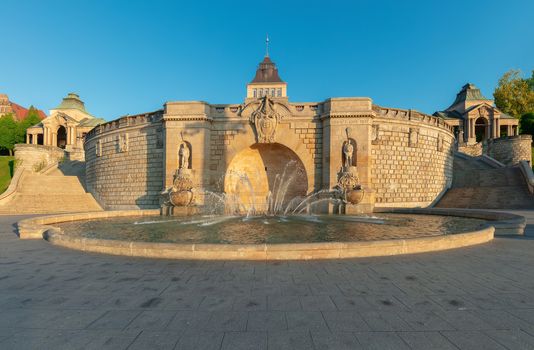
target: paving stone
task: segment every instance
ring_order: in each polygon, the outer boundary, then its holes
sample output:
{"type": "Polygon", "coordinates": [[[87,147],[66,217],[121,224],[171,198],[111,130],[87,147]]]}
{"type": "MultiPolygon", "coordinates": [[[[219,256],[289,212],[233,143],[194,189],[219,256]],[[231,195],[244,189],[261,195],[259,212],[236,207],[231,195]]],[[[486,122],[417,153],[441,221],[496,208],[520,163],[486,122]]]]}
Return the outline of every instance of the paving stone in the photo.
{"type": "Polygon", "coordinates": [[[267,332],[229,332],[225,333],[222,345],[221,350],[258,350],[267,349],[267,332]]]}
{"type": "Polygon", "coordinates": [[[268,331],[268,349],[285,350],[306,350],[313,349],[313,345],[311,337],[309,331],[268,331]]]}
{"type": "Polygon", "coordinates": [[[378,350],[408,350],[410,349],[403,340],[396,334],[392,332],[358,332],[354,334],[363,348],[371,350],[375,349],[378,350]]]}
{"type": "Polygon", "coordinates": [[[179,334],[171,332],[151,331],[143,331],[128,348],[128,350],[143,350],[147,349],[154,350],[170,350],[174,349],[179,339],[179,334]]]}
{"type": "Polygon", "coordinates": [[[135,330],[139,329],[142,330],[163,330],[170,322],[174,317],[177,312],[175,311],[150,310],[141,312],[138,316],[131,321],[126,328],[126,330],[135,330]]]}
{"type": "Polygon", "coordinates": [[[107,312],[100,318],[96,320],[96,321],[89,325],[88,329],[124,329],[132,320],[138,316],[142,312],[135,310],[112,310],[107,312]]]}
{"type": "Polygon", "coordinates": [[[364,320],[369,326],[373,331],[407,331],[412,330],[412,327],[397,314],[392,312],[378,311],[369,311],[365,312],[362,312],[361,315],[364,320]]]}
{"type": "Polygon", "coordinates": [[[250,312],[248,316],[247,331],[283,331],[288,329],[285,313],[280,311],[259,311],[255,312],[250,312]]]}
{"type": "Polygon", "coordinates": [[[438,332],[398,332],[397,335],[400,336],[409,347],[410,349],[415,350],[454,350],[458,349],[450,341],[438,332]]]}
{"type": "Polygon", "coordinates": [[[502,350],[507,349],[501,345],[497,342],[492,339],[484,333],[479,331],[445,331],[441,333],[451,342],[461,349],[478,350],[502,350]]]}
{"type": "Polygon", "coordinates": [[[367,331],[371,330],[368,324],[364,320],[361,315],[356,312],[352,311],[342,311],[330,312],[326,311],[322,313],[324,317],[330,330],[334,332],[346,332],[363,331],[367,331]]]}
{"type": "Polygon", "coordinates": [[[245,331],[248,317],[248,313],[244,312],[214,312],[211,318],[203,328],[208,331],[220,331],[224,332],[237,331],[245,331]]]}
{"type": "Polygon", "coordinates": [[[321,330],[323,331],[311,332],[314,345],[316,350],[352,350],[365,349],[358,341],[354,333],[346,332],[332,332],[325,330],[321,330]]]}
{"type": "Polygon", "coordinates": [[[287,322],[288,326],[288,330],[293,331],[316,330],[320,330],[327,329],[326,323],[321,312],[311,311],[290,311],[286,313],[287,322]]]}

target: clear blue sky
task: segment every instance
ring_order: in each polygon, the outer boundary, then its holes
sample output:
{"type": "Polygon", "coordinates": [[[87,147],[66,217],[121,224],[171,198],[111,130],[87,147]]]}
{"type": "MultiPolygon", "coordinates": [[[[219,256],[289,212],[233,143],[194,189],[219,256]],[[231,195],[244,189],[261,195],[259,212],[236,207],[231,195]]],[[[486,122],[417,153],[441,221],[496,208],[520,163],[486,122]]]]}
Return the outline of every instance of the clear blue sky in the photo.
{"type": "Polygon", "coordinates": [[[78,92],[92,114],[110,120],[125,114],[134,114],[159,109],[166,100],[203,100],[213,103],[241,103],[245,96],[245,85],[253,78],[257,64],[263,58],[265,33],[269,33],[271,41],[271,58],[277,63],[281,77],[288,83],[290,101],[318,101],[329,97],[368,96],[382,106],[416,109],[428,113],[448,107],[463,84],[470,81],[480,87],[485,95],[490,98],[499,77],[510,68],[521,69],[527,75],[534,67],[534,0],[424,1],[212,1],[63,1],[2,0],[0,7],[1,18],[0,91],[8,94],[13,101],[23,105],[33,104],[47,111],[57,105],[67,92],[78,92]]]}

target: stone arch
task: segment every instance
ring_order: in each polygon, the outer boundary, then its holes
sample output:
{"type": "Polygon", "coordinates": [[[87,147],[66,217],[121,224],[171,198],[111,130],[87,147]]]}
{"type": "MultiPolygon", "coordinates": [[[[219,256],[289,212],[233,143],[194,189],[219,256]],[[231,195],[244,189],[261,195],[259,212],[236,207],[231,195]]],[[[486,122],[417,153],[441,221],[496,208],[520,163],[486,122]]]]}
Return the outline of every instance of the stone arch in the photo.
{"type": "Polygon", "coordinates": [[[60,148],[65,148],[67,144],[67,132],[66,128],[62,125],[60,125],[57,130],[57,142],[56,146],[60,148]]]}
{"type": "Polygon", "coordinates": [[[475,132],[476,142],[480,142],[485,140],[489,138],[489,130],[488,125],[489,127],[489,122],[487,118],[480,116],[482,117],[478,117],[475,121],[475,132]]]}
{"type": "MultiPolygon", "coordinates": [[[[306,172],[308,188],[308,194],[314,191],[315,177],[315,164],[312,156],[303,141],[289,126],[290,125],[282,122],[277,131],[276,142],[288,148],[295,153],[302,163],[306,172]]],[[[224,158],[226,171],[235,157],[242,151],[247,149],[252,145],[256,143],[255,135],[251,127],[248,124],[243,130],[237,133],[231,143],[226,147],[224,158]]],[[[319,188],[315,188],[317,191],[319,188]]]]}
{"type": "Polygon", "coordinates": [[[242,150],[232,159],[227,168],[225,176],[224,189],[227,195],[235,196],[246,211],[252,208],[257,211],[266,211],[268,194],[277,195],[282,203],[287,204],[292,198],[305,196],[308,192],[308,177],[304,164],[295,152],[286,146],[279,143],[256,143],[242,150]]]}

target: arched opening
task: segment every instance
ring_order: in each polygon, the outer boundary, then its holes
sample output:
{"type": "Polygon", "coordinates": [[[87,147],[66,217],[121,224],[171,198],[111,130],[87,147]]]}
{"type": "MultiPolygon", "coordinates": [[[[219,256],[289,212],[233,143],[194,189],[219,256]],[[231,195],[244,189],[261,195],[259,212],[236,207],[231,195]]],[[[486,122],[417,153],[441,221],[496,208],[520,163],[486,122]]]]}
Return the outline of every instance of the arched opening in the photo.
{"type": "Polygon", "coordinates": [[[488,123],[487,119],[483,117],[479,117],[475,122],[475,130],[476,142],[480,142],[487,139],[488,137],[487,132],[488,127],[488,123]]]}
{"type": "Polygon", "coordinates": [[[226,194],[235,197],[240,204],[240,211],[247,211],[251,208],[257,212],[266,212],[268,208],[276,197],[277,206],[285,206],[293,198],[306,196],[308,189],[308,180],[304,165],[296,153],[284,145],[274,143],[272,144],[255,144],[237,154],[231,162],[226,172],[224,188],[226,194]]]}
{"type": "Polygon", "coordinates": [[[60,126],[57,131],[57,147],[62,148],[64,149],[67,143],[67,136],[66,129],[64,126],[60,126]]]}
{"type": "Polygon", "coordinates": [[[43,145],[44,143],[43,138],[43,134],[37,134],[37,144],[39,145],[43,145]]]}

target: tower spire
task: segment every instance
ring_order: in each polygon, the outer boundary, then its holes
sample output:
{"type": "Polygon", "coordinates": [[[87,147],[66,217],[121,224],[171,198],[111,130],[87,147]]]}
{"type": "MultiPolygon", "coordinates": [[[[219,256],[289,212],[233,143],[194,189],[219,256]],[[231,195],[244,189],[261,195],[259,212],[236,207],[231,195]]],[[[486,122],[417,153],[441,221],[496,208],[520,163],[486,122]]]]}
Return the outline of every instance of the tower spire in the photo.
{"type": "Polygon", "coordinates": [[[266,52],[265,57],[269,57],[269,41],[270,41],[267,33],[266,38],[266,52]]]}

